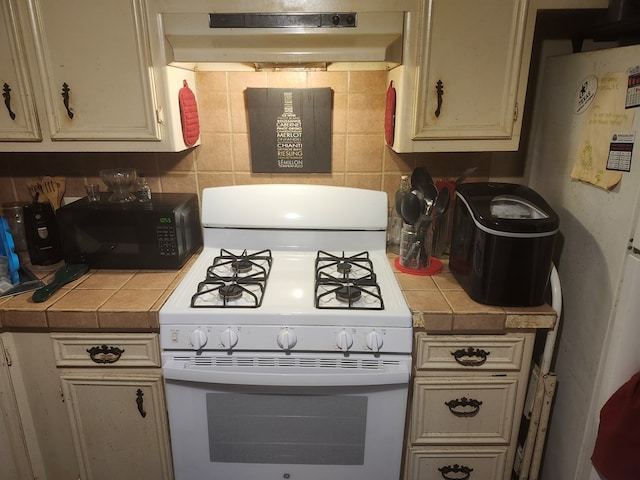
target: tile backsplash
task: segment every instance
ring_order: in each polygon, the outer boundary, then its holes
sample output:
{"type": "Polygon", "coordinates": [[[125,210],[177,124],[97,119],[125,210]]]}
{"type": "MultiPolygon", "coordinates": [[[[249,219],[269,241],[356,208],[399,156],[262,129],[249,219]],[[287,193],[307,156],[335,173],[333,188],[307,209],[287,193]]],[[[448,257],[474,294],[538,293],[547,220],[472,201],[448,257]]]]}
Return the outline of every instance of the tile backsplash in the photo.
{"type": "MultiPolygon", "coordinates": [[[[67,183],[67,196],[85,196],[84,184],[99,183],[98,170],[105,168],[130,166],[145,174],[153,192],[201,192],[204,187],[256,183],[309,183],[346,186],[382,190],[392,194],[398,186],[400,173],[410,173],[416,165],[425,165],[435,177],[455,177],[470,165],[479,166],[474,178],[487,179],[491,176],[506,176],[499,172],[501,163],[490,153],[396,154],[384,145],[384,117],[387,83],[387,76],[385,71],[352,71],[348,72],[198,72],[197,77],[197,93],[202,145],[181,153],[8,153],[0,154],[0,202],[31,199],[25,183],[46,175],[65,176],[67,183]],[[249,134],[244,92],[247,87],[292,88],[330,87],[333,91],[332,136],[332,169],[330,174],[255,174],[251,171],[249,134]]],[[[508,161],[504,163],[509,176],[514,165],[508,161]]]]}

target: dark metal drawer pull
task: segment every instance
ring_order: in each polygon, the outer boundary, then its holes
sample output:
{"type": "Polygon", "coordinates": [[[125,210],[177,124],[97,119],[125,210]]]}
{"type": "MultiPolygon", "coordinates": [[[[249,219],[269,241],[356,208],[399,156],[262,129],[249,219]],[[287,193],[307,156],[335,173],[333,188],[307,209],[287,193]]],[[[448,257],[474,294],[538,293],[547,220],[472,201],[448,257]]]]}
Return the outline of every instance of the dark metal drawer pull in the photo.
{"type": "Polygon", "coordinates": [[[443,101],[442,97],[443,97],[444,93],[443,82],[439,79],[436,84],[437,100],[437,108],[434,113],[437,118],[440,114],[443,101]]]}
{"type": "Polygon", "coordinates": [[[475,367],[483,365],[486,361],[487,357],[491,353],[484,350],[475,348],[470,346],[466,349],[460,349],[450,353],[454,356],[457,363],[464,366],[468,366],[475,367]],[[478,359],[474,359],[475,356],[478,359]]]}
{"type": "Polygon", "coordinates": [[[444,403],[449,409],[452,414],[458,417],[472,417],[478,414],[481,406],[484,402],[474,399],[470,399],[463,397],[459,399],[454,399],[444,403]]]}
{"type": "Polygon", "coordinates": [[[139,412],[143,418],[146,417],[146,411],[144,410],[143,401],[143,396],[144,394],[141,389],[138,389],[136,393],[136,399],[137,407],[139,412]]]}
{"type": "Polygon", "coordinates": [[[3,92],[4,102],[7,109],[9,113],[9,115],[12,120],[15,120],[16,116],[14,112],[11,109],[11,93],[10,95],[11,90],[10,86],[6,83],[4,83],[3,88],[3,92]]]}
{"type": "Polygon", "coordinates": [[[125,350],[117,347],[112,346],[108,346],[104,344],[100,346],[95,346],[91,348],[86,350],[89,354],[91,359],[94,363],[103,364],[109,364],[117,362],[121,357],[125,350]]]}
{"type": "Polygon", "coordinates": [[[455,464],[439,468],[438,469],[445,480],[468,480],[470,477],[473,470],[472,468],[455,464]],[[453,473],[455,475],[449,475],[453,473]]]}
{"type": "Polygon", "coordinates": [[[63,101],[67,114],[70,119],[73,119],[74,115],[69,106],[70,94],[69,96],[70,90],[71,90],[66,82],[62,84],[62,93],[63,101]]]}

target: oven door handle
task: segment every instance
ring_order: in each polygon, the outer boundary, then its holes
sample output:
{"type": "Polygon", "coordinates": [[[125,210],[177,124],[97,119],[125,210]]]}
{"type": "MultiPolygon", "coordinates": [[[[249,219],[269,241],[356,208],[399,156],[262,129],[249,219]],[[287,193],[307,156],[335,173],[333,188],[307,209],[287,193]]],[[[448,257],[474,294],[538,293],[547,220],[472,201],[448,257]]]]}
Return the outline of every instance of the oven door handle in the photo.
{"type": "Polygon", "coordinates": [[[330,370],[325,373],[290,373],[286,368],[281,372],[251,372],[234,370],[224,371],[205,369],[188,369],[180,365],[172,366],[170,361],[163,366],[163,374],[166,380],[182,381],[215,384],[266,386],[293,386],[316,387],[389,385],[396,384],[408,384],[411,372],[404,366],[394,370],[378,372],[356,371],[340,371],[330,370]]]}

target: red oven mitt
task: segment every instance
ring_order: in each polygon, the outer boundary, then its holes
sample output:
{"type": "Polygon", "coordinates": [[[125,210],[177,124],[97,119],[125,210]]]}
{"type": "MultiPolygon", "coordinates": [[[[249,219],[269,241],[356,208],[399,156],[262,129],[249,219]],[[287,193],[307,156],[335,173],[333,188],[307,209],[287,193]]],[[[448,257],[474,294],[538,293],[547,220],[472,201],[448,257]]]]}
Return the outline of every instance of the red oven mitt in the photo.
{"type": "Polygon", "coordinates": [[[186,146],[190,147],[195,145],[200,135],[200,130],[197,104],[195,96],[189,87],[187,81],[183,79],[183,88],[180,89],[179,94],[179,103],[181,119],[183,138],[186,146]]]}
{"type": "Polygon", "coordinates": [[[601,409],[599,429],[593,454],[591,458],[593,464],[597,471],[607,480],[627,480],[639,478],[640,474],[640,371],[614,393],[601,409]]]}

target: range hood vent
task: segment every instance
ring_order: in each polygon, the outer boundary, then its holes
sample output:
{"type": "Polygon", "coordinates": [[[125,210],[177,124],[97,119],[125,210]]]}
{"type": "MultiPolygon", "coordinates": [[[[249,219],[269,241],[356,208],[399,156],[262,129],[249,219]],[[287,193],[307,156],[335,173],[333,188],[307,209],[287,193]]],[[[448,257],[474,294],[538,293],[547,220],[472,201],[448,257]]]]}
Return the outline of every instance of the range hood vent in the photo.
{"type": "Polygon", "coordinates": [[[360,12],[350,11],[346,12],[256,13],[167,13],[162,15],[163,26],[169,63],[237,63],[259,65],[284,65],[331,64],[337,62],[366,62],[377,65],[379,69],[388,69],[401,64],[404,26],[404,12],[360,12]]]}

